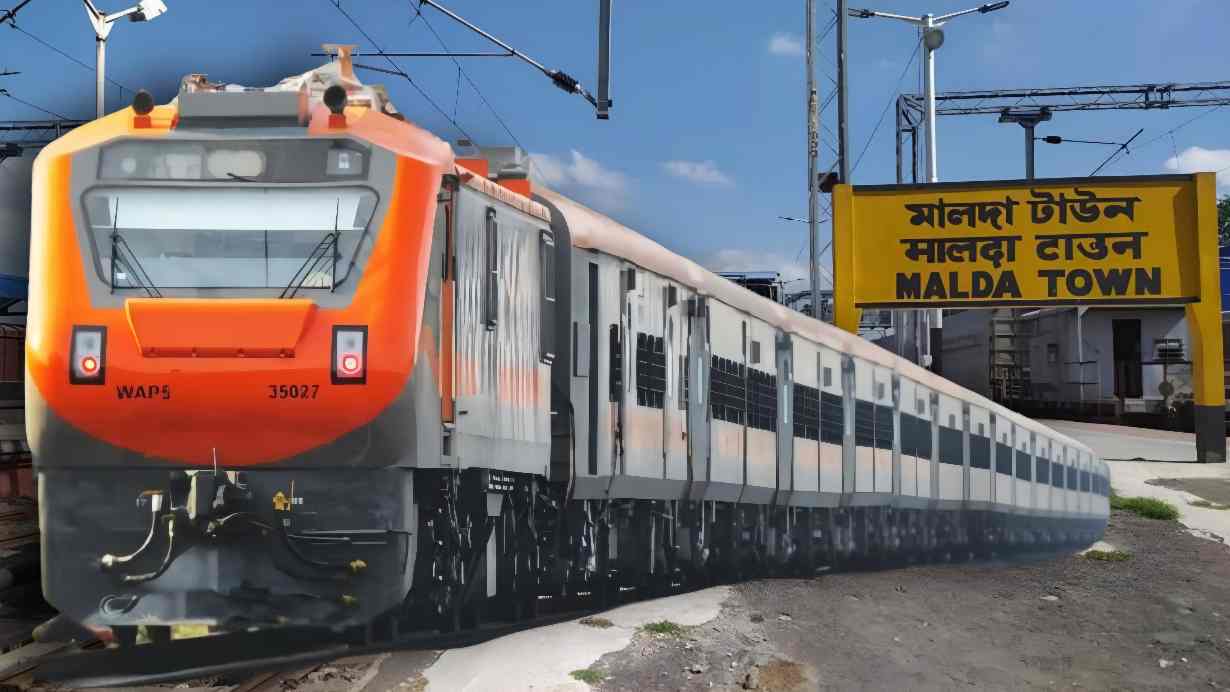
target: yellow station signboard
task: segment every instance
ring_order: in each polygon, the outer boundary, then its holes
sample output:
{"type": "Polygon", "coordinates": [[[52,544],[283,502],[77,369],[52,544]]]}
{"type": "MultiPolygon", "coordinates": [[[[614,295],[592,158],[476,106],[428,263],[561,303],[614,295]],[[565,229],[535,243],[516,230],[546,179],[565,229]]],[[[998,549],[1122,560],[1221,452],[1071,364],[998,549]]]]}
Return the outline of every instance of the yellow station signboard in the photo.
{"type": "Polygon", "coordinates": [[[836,214],[853,232],[835,241],[852,251],[853,271],[837,271],[840,287],[852,292],[855,307],[950,307],[1007,305],[1188,303],[1200,299],[1200,275],[1195,269],[1201,249],[1198,236],[1198,197],[1194,176],[1147,177],[861,187],[845,188],[847,204],[836,214]]]}
{"type": "Polygon", "coordinates": [[[834,302],[836,325],[855,333],[862,308],[924,308],[1062,306],[1185,305],[1191,337],[1190,352],[1196,367],[1197,442],[1201,458],[1224,460],[1224,398],[1215,174],[1199,173],[1189,175],[1050,179],[880,186],[836,185],[833,192],[834,302]]]}

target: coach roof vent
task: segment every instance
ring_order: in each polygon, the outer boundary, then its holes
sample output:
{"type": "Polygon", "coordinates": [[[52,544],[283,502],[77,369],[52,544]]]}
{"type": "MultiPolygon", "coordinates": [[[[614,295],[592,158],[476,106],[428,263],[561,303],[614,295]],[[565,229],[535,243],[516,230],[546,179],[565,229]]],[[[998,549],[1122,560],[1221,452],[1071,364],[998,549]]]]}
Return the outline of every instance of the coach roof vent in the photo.
{"type": "Polygon", "coordinates": [[[302,126],[307,112],[307,95],[305,90],[270,91],[227,84],[215,84],[207,81],[204,74],[192,74],[183,79],[178,97],[179,127],[185,128],[272,127],[302,126]]]}

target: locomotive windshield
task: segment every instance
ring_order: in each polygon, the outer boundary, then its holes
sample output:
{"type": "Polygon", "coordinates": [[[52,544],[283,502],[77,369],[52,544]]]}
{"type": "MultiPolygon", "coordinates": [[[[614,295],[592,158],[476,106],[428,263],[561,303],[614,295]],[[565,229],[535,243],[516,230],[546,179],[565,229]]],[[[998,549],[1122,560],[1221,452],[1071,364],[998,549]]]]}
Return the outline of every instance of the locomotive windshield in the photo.
{"type": "Polygon", "coordinates": [[[83,197],[98,274],[115,289],[138,289],[153,293],[163,288],[331,289],[344,281],[376,206],[376,193],[364,187],[291,188],[254,185],[241,187],[105,187],[92,189],[83,197]]]}

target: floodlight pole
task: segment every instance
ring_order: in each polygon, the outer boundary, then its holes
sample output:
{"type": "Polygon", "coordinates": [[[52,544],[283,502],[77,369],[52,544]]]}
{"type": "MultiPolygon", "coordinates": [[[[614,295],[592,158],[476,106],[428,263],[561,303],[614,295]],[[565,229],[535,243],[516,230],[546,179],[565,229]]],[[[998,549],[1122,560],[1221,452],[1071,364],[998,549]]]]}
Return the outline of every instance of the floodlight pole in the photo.
{"type": "Polygon", "coordinates": [[[97,9],[90,0],[84,0],[84,4],[87,15],[96,34],[96,117],[101,118],[105,111],[105,79],[106,41],[114,25],[97,9]]]}
{"type": "MultiPolygon", "coordinates": [[[[96,35],[96,117],[101,118],[105,111],[105,80],[106,42],[116,20],[127,17],[135,21],[146,21],[144,2],[139,5],[111,14],[106,14],[100,11],[91,0],[83,0],[84,9],[96,35]]],[[[154,14],[149,18],[158,15],[154,14]]]]}
{"type": "MultiPolygon", "coordinates": [[[[929,13],[921,16],[909,16],[864,9],[849,9],[849,16],[860,18],[870,18],[879,17],[904,21],[919,27],[922,31],[925,104],[925,138],[927,182],[938,183],[936,120],[935,53],[943,44],[944,35],[940,28],[952,19],[975,12],[985,14],[1009,6],[1009,0],[1003,0],[938,16],[929,13]]],[[[931,327],[935,336],[931,341],[935,341],[939,337],[934,331],[942,329],[943,315],[941,308],[930,311],[931,327]]],[[[932,342],[924,360],[934,362],[938,344],[932,342]]]]}

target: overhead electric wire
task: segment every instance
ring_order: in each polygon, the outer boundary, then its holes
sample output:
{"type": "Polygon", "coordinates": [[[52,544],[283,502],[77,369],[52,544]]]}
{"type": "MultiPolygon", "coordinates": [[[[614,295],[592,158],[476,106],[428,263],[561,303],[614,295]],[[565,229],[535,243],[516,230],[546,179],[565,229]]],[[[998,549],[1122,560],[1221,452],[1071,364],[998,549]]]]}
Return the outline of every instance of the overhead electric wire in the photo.
{"type": "Polygon", "coordinates": [[[1094,176],[1117,156],[1122,152],[1126,152],[1130,154],[1128,147],[1143,131],[1142,127],[1130,138],[1127,141],[1120,144],[1119,148],[1114,152],[1090,173],[1090,177],[1094,176]]]}
{"type": "MultiPolygon", "coordinates": [[[[528,152],[500,114],[496,110],[467,72],[456,57],[451,57],[457,68],[460,76],[462,76],[516,146],[527,154],[529,167],[533,168],[533,161],[528,152]]],[[[412,8],[418,17],[422,17],[422,21],[445,52],[450,52],[449,48],[426,16],[422,15],[421,6],[412,8]]],[[[407,0],[412,4],[414,0],[407,0]]]]}
{"type": "MultiPolygon", "coordinates": [[[[1137,151],[1144,149],[1167,137],[1171,137],[1173,146],[1173,134],[1194,122],[1222,108],[1225,104],[1214,106],[1205,110],[1138,146],[1137,151]]],[[[1120,151],[1115,153],[1107,163],[1112,165],[1117,164],[1123,159],[1119,158],[1120,151]]]]}
{"type": "MultiPolygon", "coordinates": [[[[442,116],[461,134],[472,143],[474,140],[464,128],[452,117],[408,74],[391,58],[387,56],[383,56],[394,70],[392,74],[400,76],[404,79],[442,116]]],[[[372,46],[376,48],[378,52],[383,53],[383,50],[375,40],[341,5],[340,0],[328,0],[372,46]]]]}
{"type": "MultiPolygon", "coordinates": [[[[14,20],[10,18],[7,21],[10,27],[23,34],[29,38],[77,65],[91,72],[95,72],[95,67],[91,66],[43,39],[17,25],[14,20]]],[[[106,81],[123,90],[134,93],[136,90],[109,77],[105,77],[106,81]]]]}
{"type": "Polygon", "coordinates": [[[897,95],[900,91],[901,84],[908,73],[918,54],[921,40],[916,42],[912,52],[885,107],[882,111],[872,132],[865,143],[851,170],[851,177],[858,167],[883,123],[887,113],[896,101],[897,95]]]}
{"type": "Polygon", "coordinates": [[[7,97],[22,104],[62,120],[71,120],[73,119],[63,115],[24,100],[13,95],[6,89],[0,89],[0,95],[7,97]]]}

